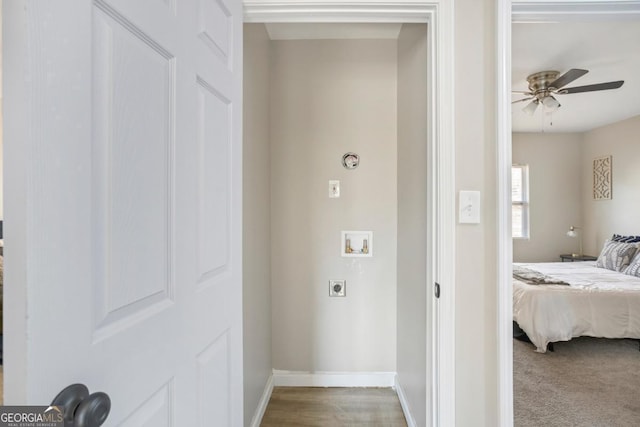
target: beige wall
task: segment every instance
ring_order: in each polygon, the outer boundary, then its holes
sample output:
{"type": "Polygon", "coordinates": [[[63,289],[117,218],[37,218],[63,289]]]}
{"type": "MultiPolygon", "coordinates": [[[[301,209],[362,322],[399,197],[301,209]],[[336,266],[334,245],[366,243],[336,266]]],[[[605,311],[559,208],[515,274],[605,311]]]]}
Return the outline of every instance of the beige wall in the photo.
{"type": "MultiPolygon", "coordinates": [[[[456,199],[459,190],[476,190],[481,192],[481,224],[459,224],[456,228],[456,323],[455,327],[456,411],[456,425],[461,426],[498,426],[497,367],[497,279],[496,170],[496,63],[495,2],[491,0],[456,0],[455,5],[455,89],[456,199]]],[[[445,283],[441,292],[447,292],[445,283]]]]}
{"type": "Polygon", "coordinates": [[[396,40],[312,40],[308,41],[274,41],[272,45],[271,92],[272,295],[273,365],[275,369],[299,371],[396,371],[396,133],[396,40]],[[373,258],[345,258],[340,255],[340,230],[373,230],[373,258]],[[329,298],[327,282],[331,279],[347,279],[346,298],[329,298]],[[347,170],[341,166],[341,156],[350,150],[362,156],[359,169],[347,170]],[[328,199],[328,182],[331,178],[341,180],[341,198],[328,199]]]}
{"type": "Polygon", "coordinates": [[[561,134],[513,134],[513,163],[530,164],[531,240],[513,240],[514,262],[535,262],[558,261],[558,254],[578,252],[579,240],[567,237],[566,232],[571,225],[582,226],[584,253],[597,256],[606,240],[614,233],[640,235],[640,228],[632,213],[640,211],[640,192],[637,187],[640,180],[640,147],[636,142],[640,129],[640,116],[583,133],[561,134]],[[594,201],[592,195],[593,159],[613,155],[613,199],[594,201]]]}
{"type": "Polygon", "coordinates": [[[244,24],[244,36],[243,173],[243,299],[244,379],[244,401],[245,425],[249,426],[272,370],[271,349],[271,284],[270,247],[271,243],[270,230],[270,159],[269,136],[269,62],[270,42],[263,24],[244,24]]]}
{"type": "Polygon", "coordinates": [[[571,225],[582,226],[582,214],[581,205],[583,184],[588,186],[589,182],[584,181],[582,175],[582,134],[578,133],[514,133],[512,137],[513,147],[513,163],[529,165],[530,217],[530,239],[513,239],[513,259],[517,262],[558,262],[560,253],[577,253],[579,249],[578,239],[568,237],[566,233],[571,225]]]}
{"type": "Polygon", "coordinates": [[[428,57],[426,24],[404,24],[398,37],[398,201],[397,302],[397,367],[398,381],[404,391],[412,415],[418,427],[426,425],[428,390],[426,385],[427,371],[427,299],[426,295],[427,225],[427,150],[428,134],[427,73],[428,57]]]}
{"type": "Polygon", "coordinates": [[[585,233],[584,240],[585,253],[598,255],[606,239],[614,233],[621,234],[640,235],[640,224],[637,218],[640,211],[640,145],[637,138],[640,133],[640,115],[636,117],[591,131],[584,134],[584,145],[582,171],[583,189],[583,205],[585,233]],[[593,200],[592,193],[592,159],[612,155],[612,200],[593,200]]]}

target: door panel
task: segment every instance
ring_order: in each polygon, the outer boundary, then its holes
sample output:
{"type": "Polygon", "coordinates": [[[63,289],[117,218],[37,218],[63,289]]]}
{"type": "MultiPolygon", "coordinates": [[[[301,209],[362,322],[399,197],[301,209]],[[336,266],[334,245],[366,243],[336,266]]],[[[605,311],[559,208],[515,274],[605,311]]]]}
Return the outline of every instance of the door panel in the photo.
{"type": "Polygon", "coordinates": [[[169,427],[173,425],[180,425],[173,422],[172,401],[173,403],[172,381],[164,385],[130,414],[120,425],[123,427],[169,427]]]}
{"type": "Polygon", "coordinates": [[[93,200],[94,210],[94,283],[96,287],[96,339],[108,335],[115,329],[128,326],[169,306],[174,292],[172,247],[172,198],[175,104],[173,95],[175,88],[175,58],[131,23],[123,24],[124,18],[112,11],[108,14],[96,8],[94,12],[93,54],[94,86],[93,106],[94,116],[93,200]]]}
{"type": "Polygon", "coordinates": [[[25,1],[8,7],[3,20],[20,19],[24,25],[13,25],[10,36],[21,49],[10,49],[6,62],[16,58],[11,90],[5,100],[8,108],[28,98],[22,123],[17,120],[6,128],[7,161],[24,162],[23,172],[14,167],[7,198],[25,188],[24,194],[7,200],[7,219],[26,211],[23,227],[15,233],[15,265],[25,265],[25,274],[9,275],[7,286],[23,287],[26,291],[9,293],[8,303],[25,309],[13,311],[7,319],[7,334],[19,344],[6,349],[7,403],[46,404],[67,384],[81,382],[111,395],[113,410],[105,425],[132,426],[242,426],[241,171],[241,42],[242,7],[240,0],[142,0],[65,0],[54,2],[25,1]]]}
{"type": "Polygon", "coordinates": [[[229,228],[229,180],[230,112],[230,102],[204,81],[198,80],[199,109],[198,114],[198,138],[200,157],[198,164],[198,197],[200,201],[198,221],[198,263],[199,283],[204,283],[218,275],[228,272],[229,228]]]}
{"type": "Polygon", "coordinates": [[[231,13],[223,0],[199,0],[199,32],[198,36],[206,46],[224,62],[227,66],[231,67],[229,55],[231,48],[230,44],[231,40],[233,21],[231,13]]]}
{"type": "Polygon", "coordinates": [[[222,426],[230,425],[231,420],[229,415],[231,412],[230,400],[231,380],[229,374],[230,370],[229,349],[229,339],[228,332],[225,332],[199,354],[197,358],[198,366],[197,372],[198,382],[198,410],[200,422],[200,426],[208,425],[203,421],[207,420],[210,413],[221,414],[217,421],[222,426]]]}

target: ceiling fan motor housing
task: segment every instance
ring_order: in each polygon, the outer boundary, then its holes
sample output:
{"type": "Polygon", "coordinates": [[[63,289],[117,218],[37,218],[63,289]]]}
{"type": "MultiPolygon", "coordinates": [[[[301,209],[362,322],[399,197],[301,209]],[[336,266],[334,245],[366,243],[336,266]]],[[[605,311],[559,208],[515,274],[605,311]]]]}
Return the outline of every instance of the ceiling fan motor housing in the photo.
{"type": "Polygon", "coordinates": [[[548,86],[553,82],[560,76],[560,72],[556,71],[542,71],[529,75],[527,78],[529,85],[528,87],[532,94],[533,94],[539,99],[549,95],[549,92],[553,89],[558,89],[548,86]]]}

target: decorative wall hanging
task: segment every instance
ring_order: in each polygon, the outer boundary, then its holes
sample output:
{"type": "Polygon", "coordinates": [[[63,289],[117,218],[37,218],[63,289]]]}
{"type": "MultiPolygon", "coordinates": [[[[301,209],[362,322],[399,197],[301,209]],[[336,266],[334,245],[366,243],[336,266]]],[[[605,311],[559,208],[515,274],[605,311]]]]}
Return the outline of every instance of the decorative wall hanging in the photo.
{"type": "Polygon", "coordinates": [[[342,158],[342,165],[347,169],[354,169],[358,167],[359,163],[359,155],[355,153],[351,152],[347,152],[349,153],[344,154],[342,158]]]}
{"type": "Polygon", "coordinates": [[[612,199],[612,155],[593,159],[593,200],[608,200],[612,199]]]}

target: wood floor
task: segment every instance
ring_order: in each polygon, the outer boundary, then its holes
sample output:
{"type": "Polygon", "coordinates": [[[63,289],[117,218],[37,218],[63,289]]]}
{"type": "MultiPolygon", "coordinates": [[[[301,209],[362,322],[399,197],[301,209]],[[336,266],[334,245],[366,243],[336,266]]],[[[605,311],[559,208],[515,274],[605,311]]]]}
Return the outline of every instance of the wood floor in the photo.
{"type": "Polygon", "coordinates": [[[407,426],[396,392],[390,388],[361,388],[275,387],[272,394],[260,427],[312,426],[345,427],[357,426],[402,427],[407,426]]]}

